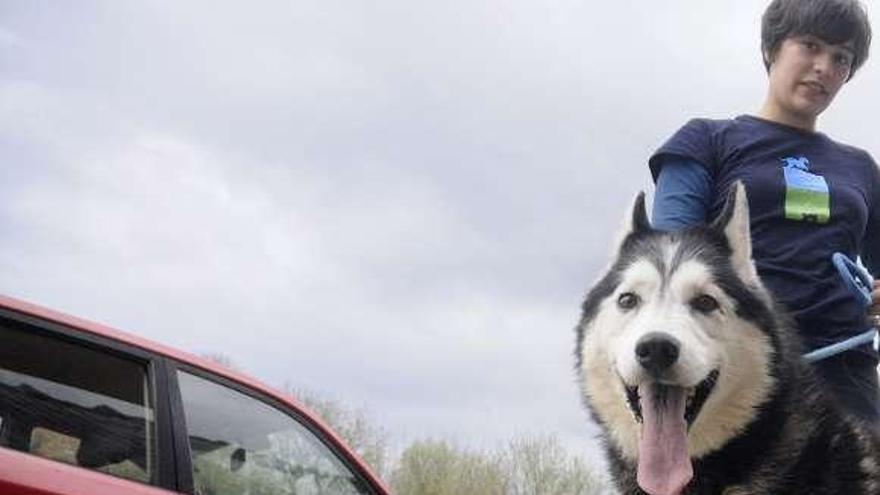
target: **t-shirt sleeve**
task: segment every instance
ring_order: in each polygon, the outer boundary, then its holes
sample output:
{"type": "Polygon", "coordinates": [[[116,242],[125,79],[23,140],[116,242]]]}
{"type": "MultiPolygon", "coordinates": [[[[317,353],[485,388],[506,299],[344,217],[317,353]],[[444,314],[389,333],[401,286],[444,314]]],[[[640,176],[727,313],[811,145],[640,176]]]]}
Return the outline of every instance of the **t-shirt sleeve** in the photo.
{"type": "Polygon", "coordinates": [[[875,278],[880,276],[880,172],[871,158],[872,175],[871,202],[865,234],[862,244],[862,251],[860,254],[862,261],[875,278]]]}
{"type": "Polygon", "coordinates": [[[711,199],[711,178],[707,170],[695,161],[683,159],[668,159],[662,168],[656,181],[655,193],[652,211],[652,224],[654,228],[661,230],[676,230],[692,225],[705,223],[707,218],[711,199]]]}
{"type": "Polygon", "coordinates": [[[649,159],[649,167],[653,178],[656,183],[663,166],[671,159],[682,159],[698,163],[711,173],[714,169],[716,149],[711,130],[710,122],[704,119],[692,119],[671,136],[649,159]]]}

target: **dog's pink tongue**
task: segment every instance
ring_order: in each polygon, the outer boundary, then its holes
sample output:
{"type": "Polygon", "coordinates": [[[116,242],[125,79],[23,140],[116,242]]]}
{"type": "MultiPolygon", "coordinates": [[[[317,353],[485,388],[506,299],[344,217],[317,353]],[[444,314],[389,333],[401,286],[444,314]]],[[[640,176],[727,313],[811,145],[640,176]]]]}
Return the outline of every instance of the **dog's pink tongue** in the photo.
{"type": "Polygon", "coordinates": [[[687,425],[685,419],[686,394],[684,388],[652,385],[640,387],[640,400],[643,419],[642,434],[639,444],[639,451],[637,480],[640,487],[651,495],[678,495],[693,476],[693,470],[687,450],[687,425]]]}

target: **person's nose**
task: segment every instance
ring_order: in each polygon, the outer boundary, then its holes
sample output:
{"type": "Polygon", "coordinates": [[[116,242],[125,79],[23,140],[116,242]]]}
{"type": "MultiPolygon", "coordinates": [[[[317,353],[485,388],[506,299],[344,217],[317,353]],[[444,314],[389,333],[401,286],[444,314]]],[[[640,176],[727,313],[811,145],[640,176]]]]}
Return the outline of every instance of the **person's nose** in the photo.
{"type": "Polygon", "coordinates": [[[834,53],[828,50],[824,50],[815,56],[813,62],[813,69],[816,74],[820,75],[829,76],[835,74],[838,68],[835,66],[834,53]]]}
{"type": "Polygon", "coordinates": [[[826,74],[830,72],[832,65],[831,55],[824,51],[816,55],[813,60],[813,69],[815,73],[822,74],[826,74]]]}

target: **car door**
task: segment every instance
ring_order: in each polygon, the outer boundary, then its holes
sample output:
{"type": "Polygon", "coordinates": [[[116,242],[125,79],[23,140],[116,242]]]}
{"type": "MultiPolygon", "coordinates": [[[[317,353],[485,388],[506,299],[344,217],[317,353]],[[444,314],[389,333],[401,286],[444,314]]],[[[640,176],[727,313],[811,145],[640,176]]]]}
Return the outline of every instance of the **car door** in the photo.
{"type": "Polygon", "coordinates": [[[168,425],[167,376],[163,358],[115,340],[4,308],[0,312],[0,469],[0,493],[33,494],[75,494],[106,495],[123,493],[137,495],[174,493],[177,483],[171,431],[168,425]]]}

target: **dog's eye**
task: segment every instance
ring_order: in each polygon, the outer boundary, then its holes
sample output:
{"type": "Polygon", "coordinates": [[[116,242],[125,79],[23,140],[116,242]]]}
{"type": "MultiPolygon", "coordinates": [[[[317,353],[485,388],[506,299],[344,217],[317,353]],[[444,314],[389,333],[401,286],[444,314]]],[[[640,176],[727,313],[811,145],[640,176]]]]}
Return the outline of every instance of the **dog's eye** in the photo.
{"type": "Polygon", "coordinates": [[[710,313],[718,309],[719,305],[717,300],[711,296],[706,294],[698,296],[691,300],[690,305],[693,309],[703,313],[710,313]]]}
{"type": "Polygon", "coordinates": [[[639,297],[635,294],[631,292],[625,292],[620,295],[617,302],[619,307],[625,310],[633,309],[638,305],[640,301],[639,297]]]}

